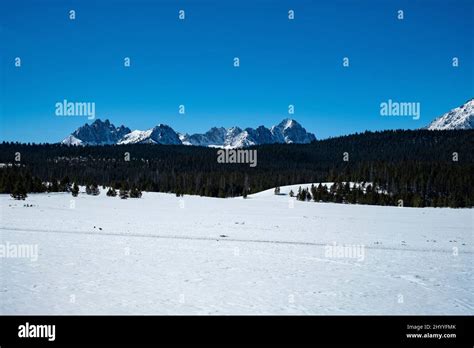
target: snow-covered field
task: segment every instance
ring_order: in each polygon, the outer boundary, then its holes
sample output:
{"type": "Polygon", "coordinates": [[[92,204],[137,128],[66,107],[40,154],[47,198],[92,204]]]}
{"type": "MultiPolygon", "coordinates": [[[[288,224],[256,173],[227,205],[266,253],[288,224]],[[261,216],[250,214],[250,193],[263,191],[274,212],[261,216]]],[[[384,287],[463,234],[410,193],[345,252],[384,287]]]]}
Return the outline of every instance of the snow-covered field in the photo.
{"type": "Polygon", "coordinates": [[[106,198],[104,191],[97,197],[81,194],[75,199],[69,194],[30,194],[26,201],[15,201],[7,195],[0,195],[0,240],[3,250],[24,245],[38,248],[38,257],[0,257],[0,313],[5,314],[363,314],[474,314],[473,229],[473,209],[407,208],[347,205],[296,201],[285,195],[292,188],[295,193],[299,185],[281,188],[281,195],[275,196],[272,189],[253,195],[248,198],[220,199],[191,196],[179,198],[171,194],[145,193],[141,199],[106,198]]]}

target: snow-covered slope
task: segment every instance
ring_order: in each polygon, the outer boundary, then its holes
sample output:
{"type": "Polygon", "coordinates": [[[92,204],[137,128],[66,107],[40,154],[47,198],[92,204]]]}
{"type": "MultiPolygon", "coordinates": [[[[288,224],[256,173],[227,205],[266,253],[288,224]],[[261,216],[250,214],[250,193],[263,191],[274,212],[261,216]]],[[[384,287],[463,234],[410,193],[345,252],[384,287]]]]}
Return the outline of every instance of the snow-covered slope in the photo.
{"type": "Polygon", "coordinates": [[[101,194],[95,197],[81,193],[76,199],[65,193],[30,194],[25,202],[19,202],[4,194],[0,195],[0,243],[18,245],[36,245],[39,251],[37,261],[24,258],[1,258],[0,314],[337,314],[457,314],[474,315],[472,209],[381,207],[295,201],[288,196],[289,189],[296,190],[299,184],[281,188],[281,195],[276,195],[270,190],[243,198],[224,199],[145,192],[142,198],[122,200],[101,194]],[[360,254],[327,254],[340,246],[364,252],[360,254]]]}
{"type": "Polygon", "coordinates": [[[61,143],[67,145],[77,146],[82,145],[84,144],[82,140],[77,138],[77,137],[71,134],[72,135],[70,135],[64,139],[61,143]]]}
{"type": "Polygon", "coordinates": [[[464,104],[448,112],[434,120],[426,129],[433,130],[443,130],[466,129],[474,129],[474,99],[471,99],[464,104]]]}

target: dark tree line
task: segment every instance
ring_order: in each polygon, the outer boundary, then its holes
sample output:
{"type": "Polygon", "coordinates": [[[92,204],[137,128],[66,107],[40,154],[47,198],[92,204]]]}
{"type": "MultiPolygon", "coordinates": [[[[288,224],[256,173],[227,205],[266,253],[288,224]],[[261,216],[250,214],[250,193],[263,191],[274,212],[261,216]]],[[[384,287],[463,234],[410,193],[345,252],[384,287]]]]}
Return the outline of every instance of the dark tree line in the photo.
{"type": "Polygon", "coordinates": [[[394,194],[383,190],[378,186],[366,183],[355,183],[351,184],[348,182],[337,182],[328,187],[320,183],[317,185],[312,184],[310,188],[301,188],[300,186],[295,198],[301,201],[330,202],[336,203],[359,204],[408,207],[467,207],[463,201],[457,201],[456,195],[427,197],[417,192],[409,192],[394,194]]]}
{"type": "Polygon", "coordinates": [[[472,207],[474,199],[472,176],[474,165],[474,131],[438,131],[417,130],[413,131],[396,131],[368,132],[317,141],[310,144],[276,144],[253,147],[257,152],[257,166],[253,168],[246,164],[218,164],[216,149],[190,146],[155,145],[67,146],[56,144],[30,144],[6,143],[0,144],[0,163],[6,163],[12,166],[0,168],[0,193],[12,193],[20,181],[27,192],[45,192],[70,191],[72,185],[98,185],[112,187],[119,192],[122,185],[128,196],[132,196],[131,190],[168,192],[216,197],[227,197],[242,196],[274,187],[309,182],[369,182],[375,190],[371,198],[363,197],[357,192],[345,193],[346,199],[368,204],[385,204],[396,205],[401,198],[406,206],[431,206],[472,207]],[[15,162],[16,153],[21,154],[21,162],[15,162]]]}

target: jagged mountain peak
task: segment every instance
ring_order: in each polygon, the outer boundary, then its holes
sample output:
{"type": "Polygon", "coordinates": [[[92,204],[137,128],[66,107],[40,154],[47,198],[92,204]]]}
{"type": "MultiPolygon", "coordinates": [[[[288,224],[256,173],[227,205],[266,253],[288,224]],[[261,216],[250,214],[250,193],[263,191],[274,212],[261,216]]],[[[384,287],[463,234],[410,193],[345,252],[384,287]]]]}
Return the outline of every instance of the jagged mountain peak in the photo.
{"type": "Polygon", "coordinates": [[[105,119],[105,121],[100,120],[102,119],[97,119],[90,125],[99,125],[103,124],[109,126],[110,126],[110,122],[109,119],[105,119]]]}
{"type": "Polygon", "coordinates": [[[297,127],[301,127],[301,126],[298,122],[293,119],[289,118],[285,118],[279,123],[277,127],[285,129],[290,128],[297,127]]]}
{"type": "Polygon", "coordinates": [[[174,145],[178,145],[182,144],[180,137],[170,126],[163,124],[159,124],[152,128],[145,131],[136,130],[127,134],[120,139],[118,143],[120,145],[126,144],[147,143],[153,144],[174,145]]]}
{"type": "Polygon", "coordinates": [[[120,127],[116,127],[107,119],[104,121],[97,119],[90,125],[86,124],[80,127],[62,141],[63,144],[72,145],[83,145],[87,144],[92,145],[100,145],[115,144],[125,135],[131,132],[129,128],[122,125],[120,127]]]}
{"type": "Polygon", "coordinates": [[[458,107],[453,109],[437,118],[426,127],[429,130],[444,130],[467,129],[474,129],[474,97],[462,105],[458,107]]]}
{"type": "Polygon", "coordinates": [[[294,119],[286,118],[277,125],[272,127],[270,131],[278,142],[285,143],[309,143],[317,139],[315,137],[312,133],[309,133],[296,121],[294,119]]]}

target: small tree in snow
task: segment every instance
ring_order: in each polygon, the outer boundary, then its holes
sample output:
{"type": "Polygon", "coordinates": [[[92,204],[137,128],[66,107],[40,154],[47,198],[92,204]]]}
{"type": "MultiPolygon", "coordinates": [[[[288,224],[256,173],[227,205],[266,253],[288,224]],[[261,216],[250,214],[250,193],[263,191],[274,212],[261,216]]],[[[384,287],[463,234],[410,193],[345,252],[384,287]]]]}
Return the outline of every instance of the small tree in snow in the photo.
{"type": "Polygon", "coordinates": [[[141,198],[142,194],[141,189],[140,191],[137,187],[133,187],[130,191],[130,198],[141,198]]]}
{"type": "Polygon", "coordinates": [[[71,190],[71,193],[73,197],[77,197],[79,192],[79,188],[77,184],[78,183],[74,183],[74,184],[71,190]]]}
{"type": "Polygon", "coordinates": [[[100,193],[100,191],[98,185],[94,183],[95,184],[91,185],[91,194],[95,196],[99,195],[100,193]]]}
{"type": "Polygon", "coordinates": [[[16,183],[11,194],[11,195],[14,199],[21,200],[25,200],[25,199],[27,196],[27,191],[25,187],[21,181],[20,181],[16,183]]]}
{"type": "Polygon", "coordinates": [[[122,199],[127,199],[129,196],[129,186],[127,182],[122,182],[120,186],[119,197],[122,199]]]}

